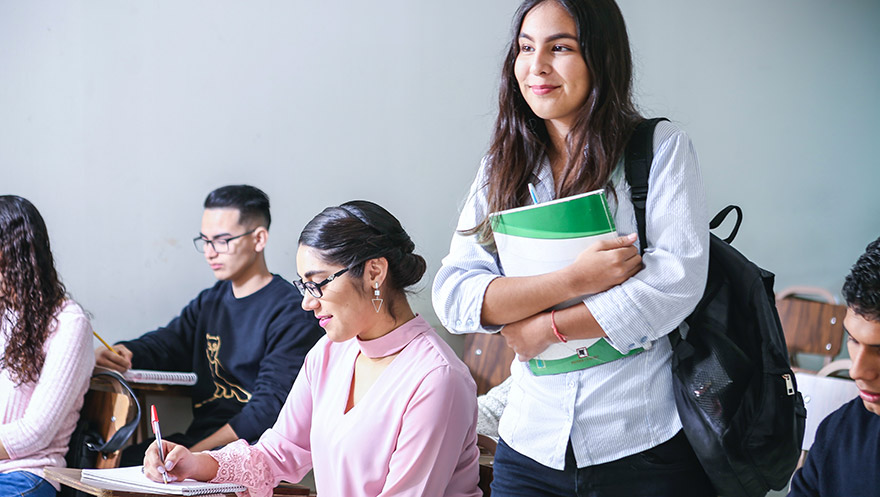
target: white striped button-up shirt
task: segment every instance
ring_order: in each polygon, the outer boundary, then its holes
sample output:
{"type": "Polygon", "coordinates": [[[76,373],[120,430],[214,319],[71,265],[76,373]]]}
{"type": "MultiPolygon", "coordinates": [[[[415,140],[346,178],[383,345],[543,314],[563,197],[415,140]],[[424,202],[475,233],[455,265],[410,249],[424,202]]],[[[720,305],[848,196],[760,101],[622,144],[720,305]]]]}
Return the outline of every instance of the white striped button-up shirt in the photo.
{"type": "MultiPolygon", "coordinates": [[[[682,428],[674,402],[670,367],[671,347],[666,337],[694,309],[704,291],[708,265],[708,215],[696,152],[688,136],[668,122],[659,122],[654,135],[654,155],[649,182],[646,219],[648,248],[643,257],[644,269],[620,285],[583,299],[613,346],[623,353],[642,346],[645,352],[591,368],[557,375],[534,376],[524,361],[511,364],[513,383],[499,427],[501,438],[516,451],[548,467],[563,470],[567,445],[570,439],[579,468],[599,464],[641,452],[668,440],[682,428]]],[[[492,279],[505,275],[496,255],[478,244],[475,237],[457,233],[433,283],[433,306],[443,325],[453,333],[497,332],[501,327],[485,327],[480,324],[483,296],[492,279]]],[[[608,198],[619,235],[637,232],[635,216],[621,161],[612,178],[617,195],[608,198]]],[[[472,186],[458,221],[458,230],[473,228],[486,216],[485,160],[472,186]]],[[[539,202],[553,200],[555,187],[548,161],[536,171],[535,185],[539,202]]]]}

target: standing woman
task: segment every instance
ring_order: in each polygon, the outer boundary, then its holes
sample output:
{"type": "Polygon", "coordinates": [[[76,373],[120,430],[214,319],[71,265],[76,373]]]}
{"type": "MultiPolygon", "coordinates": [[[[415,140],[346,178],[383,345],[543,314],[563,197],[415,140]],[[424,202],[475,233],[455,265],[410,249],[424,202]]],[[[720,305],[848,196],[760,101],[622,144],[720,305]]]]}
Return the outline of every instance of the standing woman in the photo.
{"type": "Polygon", "coordinates": [[[511,365],[513,381],[500,424],[492,496],[704,496],[715,495],[683,433],[674,401],[670,368],[671,349],[667,337],[695,307],[705,287],[708,259],[708,221],[697,156],[687,135],[665,121],[656,127],[647,212],[647,250],[642,259],[635,244],[636,222],[621,160],[629,137],[642,118],[632,102],[632,60],[623,16],[613,0],[525,0],[515,15],[512,38],[502,72],[498,115],[491,144],[462,211],[451,247],[434,282],[433,303],[442,324],[455,333],[500,332],[523,361],[536,355],[562,338],[604,338],[622,354],[637,353],[587,369],[548,376],[533,376],[525,361],[511,365]],[[618,232],[630,235],[594,244],[565,269],[538,276],[506,277],[493,247],[488,213],[530,204],[528,184],[533,182],[539,202],[606,188],[618,232]],[[550,314],[549,308],[584,294],[583,303],[550,314]]]}
{"type": "Polygon", "coordinates": [[[25,198],[9,195],[0,197],[0,352],[0,491],[0,495],[55,496],[58,486],[42,478],[44,467],[64,467],[69,440],[77,422],[94,364],[91,324],[81,308],[66,296],[65,290],[56,273],[45,223],[36,208],[25,198]]]}
{"type": "Polygon", "coordinates": [[[431,497],[479,497],[476,437],[476,386],[467,368],[424,319],[414,314],[406,298],[406,290],[420,280],[427,266],[423,258],[413,252],[415,246],[396,218],[383,208],[368,201],[354,201],[326,209],[308,223],[299,237],[296,266],[301,279],[294,282],[304,297],[302,307],[313,313],[327,333],[309,353],[273,428],[266,431],[254,447],[241,440],[215,452],[190,453],[186,448],[164,441],[167,457],[162,468],[155,442],[146,453],[145,474],[156,481],[163,481],[159,467],[175,480],[190,477],[203,481],[234,482],[246,485],[251,497],[267,497],[280,480],[298,482],[312,467],[319,495],[354,497],[426,496],[431,497]]]}

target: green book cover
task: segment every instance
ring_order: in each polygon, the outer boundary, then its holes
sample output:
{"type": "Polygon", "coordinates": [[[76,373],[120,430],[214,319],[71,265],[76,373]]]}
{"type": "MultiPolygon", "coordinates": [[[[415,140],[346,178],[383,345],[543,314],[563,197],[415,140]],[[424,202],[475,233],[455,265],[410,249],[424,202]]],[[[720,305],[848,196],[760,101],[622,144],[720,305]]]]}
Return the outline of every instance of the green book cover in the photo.
{"type": "MultiPolygon", "coordinates": [[[[598,190],[544,203],[512,209],[491,214],[490,219],[495,243],[505,276],[530,276],[552,272],[571,264],[582,251],[597,241],[617,237],[616,228],[608,206],[604,190],[598,190]]],[[[528,363],[534,375],[557,374],[586,368],[609,362],[642,351],[638,348],[624,355],[615,349],[604,339],[586,339],[554,344],[528,363]]],[[[582,298],[560,304],[557,308],[563,308],[580,303],[582,298]]]]}

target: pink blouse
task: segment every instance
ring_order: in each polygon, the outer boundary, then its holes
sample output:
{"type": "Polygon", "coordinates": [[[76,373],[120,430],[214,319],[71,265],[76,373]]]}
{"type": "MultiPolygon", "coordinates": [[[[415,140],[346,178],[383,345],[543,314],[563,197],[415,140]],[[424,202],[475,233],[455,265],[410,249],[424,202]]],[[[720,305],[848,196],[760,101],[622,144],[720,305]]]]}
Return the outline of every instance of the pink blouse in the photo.
{"type": "MultiPolygon", "coordinates": [[[[89,320],[75,302],[68,300],[56,315],[57,321],[44,345],[45,359],[38,381],[16,385],[7,370],[0,371],[0,440],[10,456],[8,460],[0,460],[0,473],[23,470],[42,476],[43,467],[64,467],[69,438],[75,427],[94,366],[94,353],[92,347],[92,330],[89,320]]],[[[0,315],[0,353],[6,349],[10,329],[9,314],[0,315]]]]}
{"type": "Polygon", "coordinates": [[[468,369],[425,320],[418,316],[380,339],[365,342],[358,339],[335,344],[325,337],[310,351],[274,427],[266,431],[255,446],[249,446],[241,440],[211,454],[221,466],[213,482],[235,482],[247,485],[251,497],[267,497],[280,480],[298,482],[314,465],[314,475],[319,496],[427,496],[476,497],[481,495],[478,485],[478,450],[476,446],[476,389],[468,369]],[[400,352],[356,405],[345,413],[356,358],[360,352],[370,357],[383,357],[400,352]]]}

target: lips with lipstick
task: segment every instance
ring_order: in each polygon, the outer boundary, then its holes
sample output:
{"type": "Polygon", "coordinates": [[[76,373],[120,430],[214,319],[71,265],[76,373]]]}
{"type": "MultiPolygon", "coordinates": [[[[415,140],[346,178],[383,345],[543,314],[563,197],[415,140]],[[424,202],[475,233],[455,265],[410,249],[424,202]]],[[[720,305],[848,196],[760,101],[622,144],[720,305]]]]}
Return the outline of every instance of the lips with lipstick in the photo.
{"type": "Polygon", "coordinates": [[[880,404],[880,393],[873,392],[865,390],[860,388],[859,390],[860,396],[865,402],[876,404],[880,404]]]}
{"type": "Polygon", "coordinates": [[[535,95],[542,96],[547,94],[560,87],[557,85],[530,85],[529,88],[535,95]]]}

